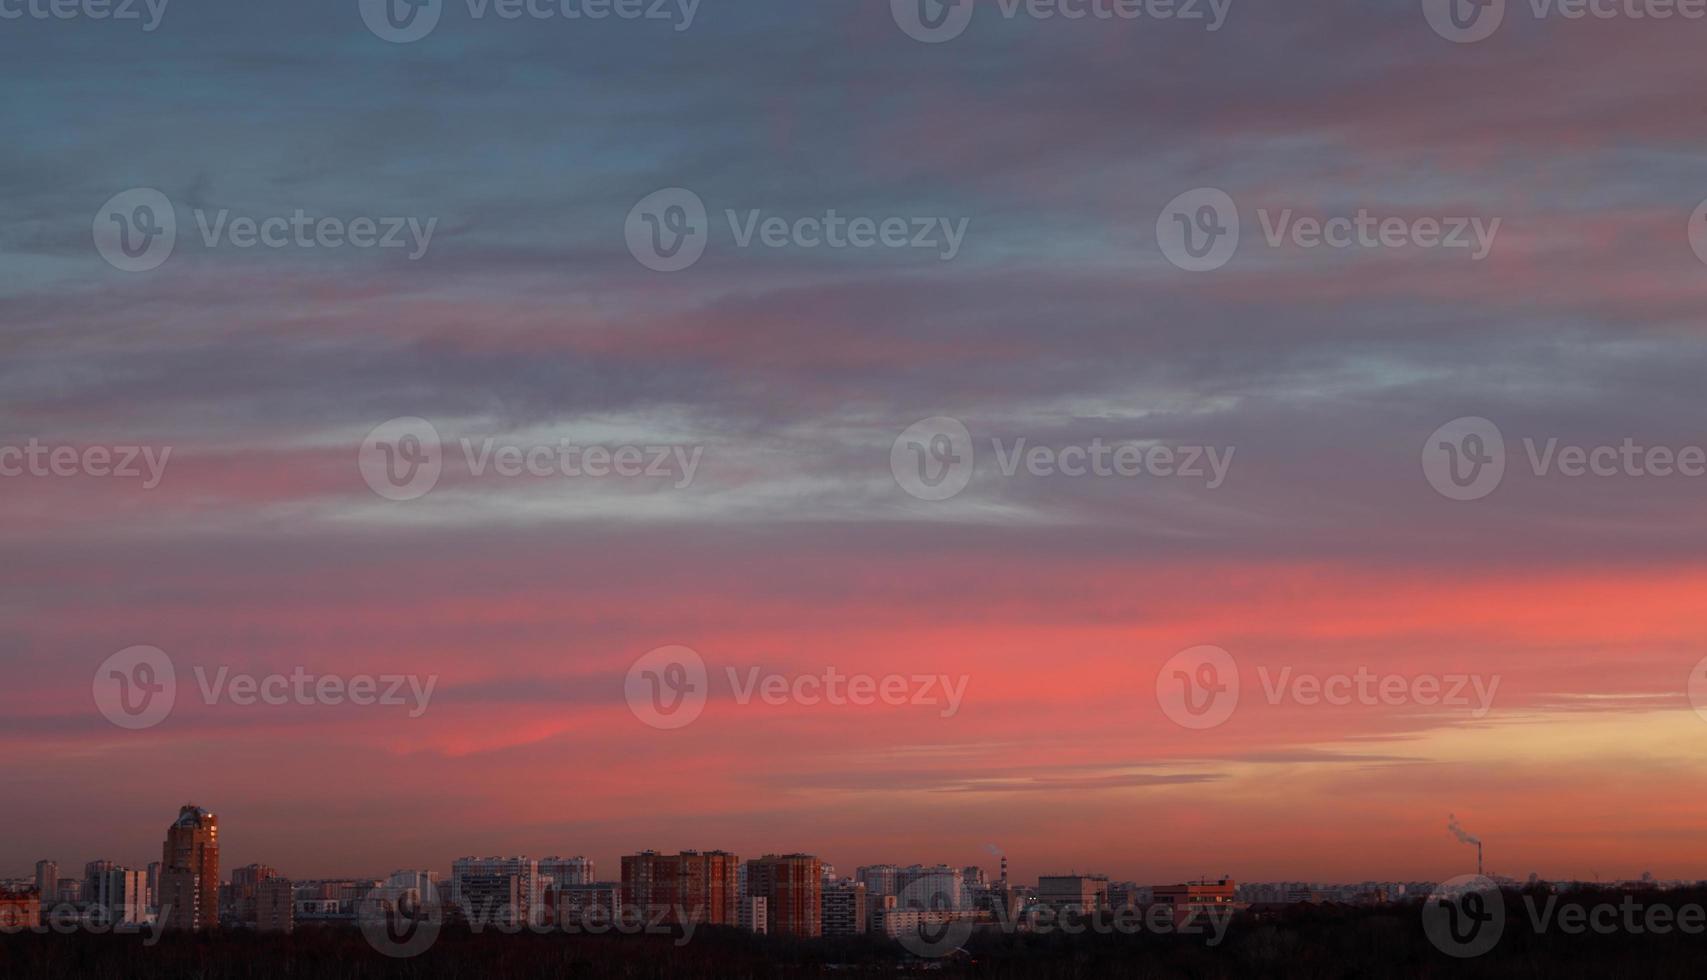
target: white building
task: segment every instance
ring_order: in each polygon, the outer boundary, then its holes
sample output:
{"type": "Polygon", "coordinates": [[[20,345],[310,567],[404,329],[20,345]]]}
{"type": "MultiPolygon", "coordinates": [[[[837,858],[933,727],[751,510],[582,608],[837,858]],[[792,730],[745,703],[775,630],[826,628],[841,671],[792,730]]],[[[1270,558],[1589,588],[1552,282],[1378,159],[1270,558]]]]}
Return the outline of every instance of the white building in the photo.
{"type": "Polygon", "coordinates": [[[149,898],[146,872],[116,867],[91,875],[87,882],[89,903],[99,912],[92,913],[105,916],[104,922],[135,924],[146,922],[149,906],[149,898]]]}

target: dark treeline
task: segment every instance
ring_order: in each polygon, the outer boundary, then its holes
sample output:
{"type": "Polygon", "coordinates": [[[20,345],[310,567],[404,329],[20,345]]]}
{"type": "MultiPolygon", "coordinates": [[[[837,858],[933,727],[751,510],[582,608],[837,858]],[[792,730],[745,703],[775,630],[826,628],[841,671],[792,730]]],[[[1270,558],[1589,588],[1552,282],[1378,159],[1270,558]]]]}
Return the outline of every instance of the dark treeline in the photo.
{"type": "Polygon", "coordinates": [[[1418,903],[1372,908],[1298,905],[1239,916],[1216,947],[1200,936],[1085,931],[1078,935],[980,932],[969,938],[962,953],[943,960],[920,960],[892,942],[869,938],[794,941],[714,928],[699,929],[685,946],[661,936],[479,933],[448,926],[428,952],[410,959],[392,959],[375,952],[353,926],[306,926],[287,936],[235,932],[165,936],[149,947],[144,936],[25,933],[0,937],[0,976],[8,980],[76,980],[108,977],[135,980],[253,980],[276,977],[303,980],[515,980],[540,977],[697,980],[911,975],[1041,980],[1108,977],[1183,977],[1210,980],[1257,977],[1341,978],[1366,977],[1479,978],[1550,977],[1604,980],[1707,977],[1707,940],[1698,929],[1636,933],[1621,923],[1610,932],[1564,930],[1557,917],[1567,906],[1707,907],[1707,891],[1655,893],[1579,892],[1556,897],[1539,890],[1505,893],[1506,925],[1498,943],[1485,955],[1461,960],[1438,951],[1424,934],[1418,903]],[[1534,929],[1534,917],[1544,912],[1553,917],[1541,932],[1534,929]]]}

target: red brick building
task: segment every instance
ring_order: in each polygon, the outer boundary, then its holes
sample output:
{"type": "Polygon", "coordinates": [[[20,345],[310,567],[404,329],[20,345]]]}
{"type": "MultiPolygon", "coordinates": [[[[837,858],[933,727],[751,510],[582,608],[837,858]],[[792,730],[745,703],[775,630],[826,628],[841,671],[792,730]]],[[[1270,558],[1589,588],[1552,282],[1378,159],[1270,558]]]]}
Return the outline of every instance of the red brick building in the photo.
{"type": "Polygon", "coordinates": [[[738,883],[739,857],[726,851],[685,851],[675,855],[664,855],[652,850],[622,857],[622,903],[629,908],[649,912],[654,909],[667,910],[664,922],[677,923],[680,916],[678,909],[685,910],[688,920],[702,924],[738,926],[738,883]]]}
{"type": "Polygon", "coordinates": [[[169,827],[163,849],[159,904],[165,928],[190,931],[217,928],[219,924],[219,894],[220,890],[218,828],[216,816],[192,804],[182,807],[176,821],[169,827]]]}
{"type": "Polygon", "coordinates": [[[15,891],[0,888],[0,933],[9,934],[32,929],[41,924],[41,909],[39,893],[32,889],[22,889],[15,891]]]}
{"type": "Polygon", "coordinates": [[[747,887],[749,896],[766,898],[769,935],[777,935],[814,938],[822,936],[821,902],[822,864],[815,856],[800,854],[770,855],[747,862],[747,887]]]}

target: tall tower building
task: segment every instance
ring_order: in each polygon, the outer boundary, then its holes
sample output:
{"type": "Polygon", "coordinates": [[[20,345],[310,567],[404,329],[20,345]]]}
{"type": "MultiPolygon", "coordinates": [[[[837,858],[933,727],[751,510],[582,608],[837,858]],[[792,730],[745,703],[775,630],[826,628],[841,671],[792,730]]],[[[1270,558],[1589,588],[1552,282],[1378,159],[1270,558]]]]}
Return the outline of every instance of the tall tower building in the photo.
{"type": "Polygon", "coordinates": [[[192,930],[216,928],[218,924],[219,864],[218,824],[214,814],[190,803],[181,808],[179,816],[168,829],[163,847],[159,903],[164,925],[167,929],[192,930]]]}
{"type": "Polygon", "coordinates": [[[119,866],[111,860],[98,860],[86,863],[81,891],[81,900],[86,903],[101,904],[107,876],[112,872],[118,870],[119,866]]]}
{"type": "Polygon", "coordinates": [[[821,899],[822,878],[820,861],[814,856],[801,854],[769,855],[748,862],[748,888],[750,896],[766,898],[769,934],[813,938],[822,936],[821,899]]]}
{"type": "Polygon", "coordinates": [[[37,861],[35,868],[37,892],[41,903],[44,907],[51,904],[57,899],[59,872],[57,863],[49,860],[37,861]]]}

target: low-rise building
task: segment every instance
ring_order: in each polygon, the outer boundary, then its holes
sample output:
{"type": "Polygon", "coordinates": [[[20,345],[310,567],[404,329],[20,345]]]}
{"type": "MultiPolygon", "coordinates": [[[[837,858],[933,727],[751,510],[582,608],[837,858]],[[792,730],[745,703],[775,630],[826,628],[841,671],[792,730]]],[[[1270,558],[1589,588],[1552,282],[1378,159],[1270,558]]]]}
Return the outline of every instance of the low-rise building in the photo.
{"type": "Polygon", "coordinates": [[[1040,876],[1037,891],[1037,901],[1060,912],[1091,912],[1109,907],[1109,881],[1106,875],[1072,875],[1040,876]]]}

